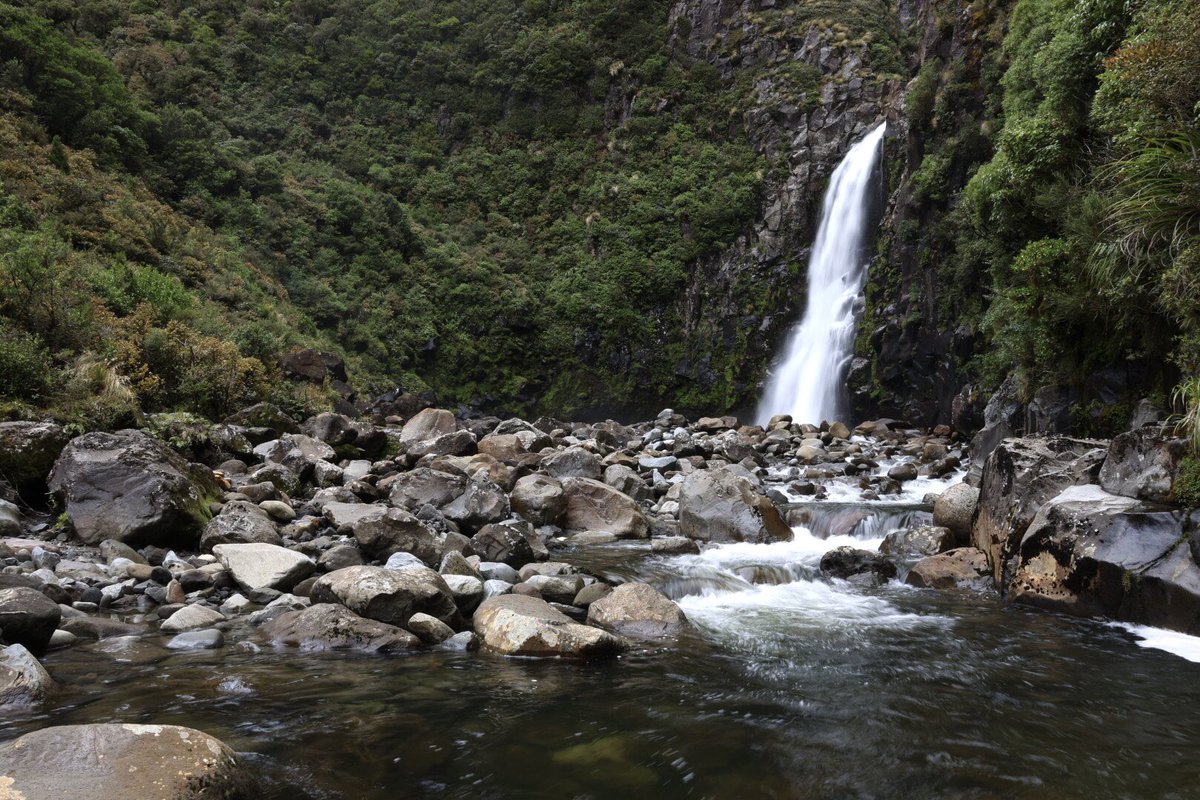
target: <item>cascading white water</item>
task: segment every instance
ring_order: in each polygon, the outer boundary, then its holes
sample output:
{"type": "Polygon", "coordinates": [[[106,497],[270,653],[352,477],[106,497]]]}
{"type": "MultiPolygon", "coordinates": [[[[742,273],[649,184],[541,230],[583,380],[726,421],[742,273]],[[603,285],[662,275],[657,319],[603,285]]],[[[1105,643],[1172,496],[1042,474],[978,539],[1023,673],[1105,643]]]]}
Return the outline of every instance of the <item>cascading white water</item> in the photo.
{"type": "Polygon", "coordinates": [[[784,357],[770,377],[757,416],[764,426],[774,414],[790,414],[794,421],[818,424],[823,420],[836,420],[840,411],[839,398],[847,367],[852,356],[857,299],[865,282],[868,260],[862,249],[872,207],[872,180],[886,123],[881,124],[853,147],[833,173],[823,201],[822,216],[808,266],[808,289],[806,309],[801,321],[791,332],[784,357]]]}

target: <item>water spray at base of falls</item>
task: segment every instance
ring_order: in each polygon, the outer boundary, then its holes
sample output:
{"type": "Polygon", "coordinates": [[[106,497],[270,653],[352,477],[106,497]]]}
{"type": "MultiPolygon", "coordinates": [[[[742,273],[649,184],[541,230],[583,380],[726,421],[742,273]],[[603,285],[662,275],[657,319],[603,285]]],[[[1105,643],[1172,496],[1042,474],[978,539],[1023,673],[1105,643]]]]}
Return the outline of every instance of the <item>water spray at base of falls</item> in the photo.
{"type": "Polygon", "coordinates": [[[817,424],[838,419],[845,375],[852,355],[858,302],[866,277],[869,258],[864,245],[879,183],[874,179],[886,123],[881,124],[853,146],[833,173],[823,201],[822,215],[808,267],[808,291],[804,316],[790,334],[783,358],[771,375],[756,416],[764,426],[774,414],[790,414],[795,422],[817,424]]]}

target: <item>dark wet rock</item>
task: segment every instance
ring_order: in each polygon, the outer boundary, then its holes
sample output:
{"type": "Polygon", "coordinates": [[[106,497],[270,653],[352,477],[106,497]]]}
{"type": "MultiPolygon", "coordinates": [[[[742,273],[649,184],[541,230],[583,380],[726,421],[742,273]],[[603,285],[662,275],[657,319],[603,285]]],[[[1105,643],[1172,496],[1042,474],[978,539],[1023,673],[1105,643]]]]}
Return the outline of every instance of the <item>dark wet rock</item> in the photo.
{"type": "Polygon", "coordinates": [[[359,616],[344,606],[336,603],[317,603],[305,609],[286,612],[263,624],[261,630],[272,644],[292,646],[308,651],[353,650],[368,652],[390,652],[407,650],[420,645],[417,637],[399,627],[359,616]]]}
{"type": "Polygon", "coordinates": [[[641,583],[627,583],[616,587],[610,592],[588,604],[587,619],[590,623],[623,635],[639,638],[656,638],[676,635],[685,628],[688,623],[684,614],[676,604],[663,594],[649,585],[641,583]]]}
{"type": "Polygon", "coordinates": [[[846,546],[842,546],[826,552],[821,558],[819,567],[822,574],[833,578],[848,579],[854,576],[865,574],[873,575],[883,580],[894,578],[897,573],[896,565],[881,554],[846,546]]]}
{"type": "Polygon", "coordinates": [[[535,657],[568,657],[577,658],[610,657],[618,654],[628,648],[627,642],[621,638],[598,628],[577,623],[541,599],[512,594],[489,598],[482,603],[473,618],[474,630],[488,649],[504,655],[535,657]]]}
{"type": "Polygon", "coordinates": [[[466,491],[466,477],[423,467],[396,476],[390,485],[389,502],[395,506],[405,508],[411,511],[428,504],[441,509],[466,491]]]}
{"type": "Polygon", "coordinates": [[[646,538],[649,534],[649,523],[633,499],[602,482],[587,478],[568,478],[563,481],[563,490],[566,501],[566,511],[563,518],[563,527],[573,531],[602,531],[610,533],[619,538],[646,538]]]}
{"type": "Polygon", "coordinates": [[[1016,378],[1010,375],[1002,384],[988,401],[984,410],[984,425],[972,439],[970,453],[973,473],[982,466],[995,448],[1004,440],[1022,433],[1024,421],[1024,407],[1020,401],[1016,378]]]}
{"type": "Polygon", "coordinates": [[[510,520],[505,522],[487,525],[471,538],[471,545],[474,552],[486,561],[505,563],[515,568],[535,560],[537,551],[541,551],[544,559],[544,549],[536,538],[531,525],[525,521],[510,520]]]}
{"type": "Polygon", "coordinates": [[[1023,537],[1015,569],[1007,586],[1008,599],[1083,616],[1102,616],[1200,635],[1200,512],[1157,506],[1105,492],[1099,486],[1070,486],[1042,506],[1023,537]]]}
{"type": "Polygon", "coordinates": [[[980,490],[965,483],[959,483],[949,487],[938,496],[933,508],[934,524],[950,530],[961,544],[969,541],[972,533],[972,522],[979,499],[980,490]]]}
{"type": "Polygon", "coordinates": [[[891,467],[888,471],[887,476],[893,480],[900,482],[904,482],[916,479],[918,476],[918,468],[916,464],[911,462],[907,462],[891,467]]]}
{"type": "Polygon", "coordinates": [[[434,566],[440,563],[446,544],[446,536],[431,528],[405,509],[370,506],[374,510],[349,524],[350,529],[361,550],[368,558],[385,560],[394,553],[401,552],[411,553],[427,565],[434,566]]]}
{"type": "Polygon", "coordinates": [[[509,518],[511,514],[508,498],[500,487],[488,478],[476,476],[468,481],[462,494],[442,509],[444,516],[457,524],[463,532],[469,534],[477,531],[485,525],[509,518]]]}
{"type": "Polygon", "coordinates": [[[114,724],[62,725],[43,728],[0,745],[0,790],[13,800],[64,800],[68,798],[169,798],[173,800],[203,800],[244,798],[258,796],[249,773],[232,749],[217,739],[197,730],[172,725],[114,724]]]}
{"type": "Polygon", "coordinates": [[[679,495],[680,517],[680,532],[690,538],[713,543],[736,542],[742,541],[756,543],[790,540],[792,532],[777,508],[745,473],[734,468],[718,467],[692,473],[682,482],[679,495]]]}
{"type": "Polygon", "coordinates": [[[147,544],[195,548],[204,527],[211,517],[209,503],[218,497],[218,490],[208,469],[189,464],[151,437],[138,431],[127,430],[114,433],[90,433],[72,440],[64,449],[49,478],[49,488],[63,507],[75,533],[85,542],[94,544],[106,539],[114,539],[136,547],[147,544]]]}
{"type": "Polygon", "coordinates": [[[972,544],[987,554],[996,586],[1005,587],[1023,535],[1042,504],[1069,486],[1094,483],[1106,454],[1102,442],[1055,437],[1043,439],[1009,439],[999,444],[988,458],[983,468],[978,505],[972,529],[972,544]]]}
{"type": "Polygon", "coordinates": [[[224,544],[258,544],[281,545],[282,541],[276,524],[265,510],[255,503],[247,501],[233,501],[225,504],[220,513],[212,518],[206,525],[200,540],[200,550],[211,551],[217,546],[224,544]]]}
{"type": "Polygon", "coordinates": [[[986,591],[995,589],[986,554],[982,551],[971,547],[964,547],[951,550],[922,559],[913,566],[906,577],[906,583],[917,587],[944,590],[957,590],[986,591]]]}
{"type": "Polygon", "coordinates": [[[25,587],[0,589],[0,635],[5,643],[22,645],[38,656],[45,652],[54,631],[59,625],[61,614],[59,606],[36,589],[25,587]]]}
{"type": "Polygon", "coordinates": [[[120,637],[141,635],[147,631],[144,627],[108,617],[88,616],[80,616],[63,620],[59,628],[68,632],[80,639],[99,640],[120,637]]]}
{"type": "MultiPolygon", "coordinates": [[[[0,708],[17,705],[24,706],[41,702],[57,687],[49,674],[29,650],[20,644],[12,644],[0,650],[0,708]]],[[[4,791],[3,777],[0,777],[0,792],[4,791]]]]}
{"type": "Polygon", "coordinates": [[[442,576],[425,566],[410,564],[398,569],[368,566],[348,567],[318,578],[309,595],[314,603],[340,603],[360,616],[403,628],[414,613],[425,612],[454,627],[459,621],[459,614],[452,592],[442,576]]]}
{"type": "Polygon", "coordinates": [[[274,589],[280,591],[288,591],[315,571],[316,564],[305,555],[277,545],[252,543],[248,544],[222,544],[213,548],[213,553],[241,588],[249,592],[264,589],[274,589]]]}
{"type": "Polygon", "coordinates": [[[57,460],[70,437],[61,426],[53,423],[20,421],[16,422],[0,422],[0,476],[25,498],[27,502],[40,504],[47,489],[47,479],[57,460]]]}
{"type": "Polygon", "coordinates": [[[238,412],[227,418],[224,422],[248,428],[268,429],[273,435],[269,438],[276,438],[289,433],[300,433],[300,428],[295,421],[276,406],[264,402],[249,407],[238,412]]]}
{"type": "Polygon", "coordinates": [[[953,549],[956,543],[956,538],[949,528],[936,526],[923,526],[915,528],[893,531],[886,536],[878,548],[880,553],[902,563],[914,561],[953,549]]]}
{"type": "Polygon", "coordinates": [[[1156,502],[1170,502],[1173,498],[1172,489],[1182,461],[1188,452],[1188,439],[1171,435],[1170,431],[1160,426],[1151,425],[1121,434],[1112,440],[1099,474],[1099,482],[1102,488],[1109,493],[1156,502]]]}

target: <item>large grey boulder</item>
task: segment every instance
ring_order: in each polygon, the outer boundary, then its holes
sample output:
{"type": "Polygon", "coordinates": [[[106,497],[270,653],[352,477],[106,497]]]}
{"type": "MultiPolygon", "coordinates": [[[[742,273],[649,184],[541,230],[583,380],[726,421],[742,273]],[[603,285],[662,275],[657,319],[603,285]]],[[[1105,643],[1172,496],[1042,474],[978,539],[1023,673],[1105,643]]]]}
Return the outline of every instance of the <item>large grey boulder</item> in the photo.
{"type": "Polygon", "coordinates": [[[282,541],[276,524],[262,507],[254,503],[240,500],[226,503],[219,514],[213,517],[206,525],[200,539],[200,550],[211,551],[214,547],[224,544],[258,544],[281,545],[282,541]]]}
{"type": "Polygon", "coordinates": [[[457,428],[457,423],[452,413],[442,409],[426,408],[406,422],[400,433],[399,438],[402,443],[413,444],[435,439],[440,436],[454,432],[457,428]]]}
{"type": "Polygon", "coordinates": [[[562,526],[573,531],[604,531],[625,539],[641,539],[649,537],[649,523],[633,499],[602,482],[587,478],[568,478],[562,482],[566,508],[562,526]]]}
{"type": "Polygon", "coordinates": [[[880,553],[902,564],[915,561],[953,549],[955,545],[956,538],[949,528],[937,526],[921,526],[913,528],[889,532],[879,547],[880,553]]]}
{"type": "Polygon", "coordinates": [[[742,542],[761,543],[790,540],[792,531],[773,502],[740,469],[723,467],[693,472],[681,483],[679,496],[680,516],[680,533],[691,538],[713,543],[742,542]]]}
{"type": "Polygon", "coordinates": [[[1007,584],[1018,548],[1028,526],[1043,504],[1069,486],[1095,482],[1106,453],[1103,442],[1056,437],[1031,439],[1008,439],[997,445],[983,466],[977,512],[973,522],[971,544],[987,555],[995,583],[1002,590],[1007,584]]]}
{"type": "Polygon", "coordinates": [[[394,553],[400,552],[411,553],[428,565],[434,566],[439,565],[446,549],[446,535],[423,523],[407,510],[382,506],[369,506],[374,512],[362,516],[350,523],[349,527],[361,550],[369,558],[385,560],[394,553]]]}
{"type": "Polygon", "coordinates": [[[566,500],[561,482],[554,478],[539,474],[533,474],[518,478],[509,496],[512,511],[518,514],[535,526],[559,524],[566,509],[566,500]]]}
{"type": "Polygon", "coordinates": [[[274,644],[297,647],[304,651],[351,650],[367,652],[390,652],[407,650],[419,645],[417,638],[407,631],[395,626],[359,616],[344,606],[332,603],[318,603],[304,609],[287,612],[265,623],[261,629],[268,640],[274,644]]]}
{"type": "Polygon", "coordinates": [[[1176,630],[1200,635],[1200,565],[1196,562],[1200,546],[1200,512],[1151,505],[1106,492],[1096,485],[1069,487],[1043,505],[1025,533],[1007,591],[1008,599],[1083,616],[1101,616],[1176,630]]]}
{"type": "Polygon", "coordinates": [[[469,535],[488,524],[501,521],[510,517],[511,513],[508,497],[498,485],[488,478],[478,474],[468,481],[462,494],[442,509],[444,516],[456,523],[463,532],[469,535]]]}
{"type": "Polygon", "coordinates": [[[1150,425],[1118,435],[1111,443],[1099,474],[1099,482],[1102,488],[1109,493],[1155,502],[1170,502],[1173,498],[1172,489],[1182,461],[1189,451],[1187,438],[1171,435],[1168,429],[1161,426],[1150,425]]]}
{"type": "Polygon", "coordinates": [[[316,565],[310,558],[302,554],[277,545],[249,543],[245,544],[222,544],[213,548],[213,553],[242,589],[252,591],[266,588],[281,591],[288,591],[315,571],[316,565]]]}
{"type": "Polygon", "coordinates": [[[421,467],[397,476],[391,483],[389,501],[391,505],[413,511],[427,504],[441,509],[465,492],[467,480],[464,476],[454,474],[425,467],[421,467]]]}
{"type": "Polygon", "coordinates": [[[536,657],[562,657],[585,658],[615,656],[629,647],[624,639],[598,628],[577,623],[542,600],[520,595],[506,594],[488,598],[477,609],[473,618],[474,631],[480,636],[485,647],[502,655],[536,657]]]}
{"type": "Polygon", "coordinates": [[[112,723],[45,727],[0,745],[0,796],[17,800],[63,800],[70,798],[122,799],[127,798],[168,798],[172,800],[230,800],[258,796],[253,780],[232,749],[217,739],[195,729],[169,725],[123,724],[112,723]]]}
{"type": "Polygon", "coordinates": [[[542,461],[542,469],[551,476],[559,479],[574,478],[584,478],[597,480],[601,478],[603,468],[600,458],[593,453],[579,446],[572,446],[552,453],[542,461]]]}
{"type": "Polygon", "coordinates": [[[0,479],[5,481],[24,496],[28,502],[39,502],[46,489],[47,478],[70,437],[61,426],[53,423],[19,421],[0,423],[0,479]]]}
{"type": "Polygon", "coordinates": [[[252,452],[264,461],[283,465],[303,478],[311,473],[316,462],[321,461],[330,462],[336,460],[336,453],[331,446],[315,438],[302,434],[287,434],[279,439],[266,442],[255,447],[252,452]]]}
{"type": "Polygon", "coordinates": [[[49,488],[65,511],[75,533],[86,543],[95,544],[106,539],[114,539],[136,547],[146,545],[195,549],[204,527],[211,517],[209,502],[220,496],[211,474],[206,468],[189,464],[151,437],[138,431],[125,430],[112,433],[90,433],[72,440],[64,449],[49,478],[49,488]]]}
{"type": "MultiPolygon", "coordinates": [[[[30,705],[41,701],[55,689],[55,683],[49,674],[34,656],[21,644],[12,644],[0,650],[0,708],[15,705],[30,705]]],[[[3,789],[3,778],[0,778],[0,790],[3,789]]]]}
{"type": "Polygon", "coordinates": [[[676,635],[686,627],[687,621],[681,609],[665,595],[646,583],[626,583],[619,586],[588,606],[587,622],[617,633],[638,638],[654,638],[676,635]]]}
{"type": "Polygon", "coordinates": [[[458,611],[453,595],[442,576],[427,567],[410,564],[398,569],[369,566],[354,566],[341,569],[318,578],[310,591],[312,603],[337,603],[345,606],[357,615],[403,628],[414,613],[424,612],[454,627],[460,623],[458,611]]]}
{"type": "Polygon", "coordinates": [[[0,590],[0,635],[6,643],[23,645],[38,656],[44,653],[61,618],[61,611],[58,605],[36,589],[20,586],[0,590]]]}
{"type": "Polygon", "coordinates": [[[959,483],[949,487],[939,495],[934,504],[933,513],[934,524],[949,529],[959,541],[965,543],[969,541],[971,536],[973,519],[980,493],[979,489],[964,483],[959,483]]]}

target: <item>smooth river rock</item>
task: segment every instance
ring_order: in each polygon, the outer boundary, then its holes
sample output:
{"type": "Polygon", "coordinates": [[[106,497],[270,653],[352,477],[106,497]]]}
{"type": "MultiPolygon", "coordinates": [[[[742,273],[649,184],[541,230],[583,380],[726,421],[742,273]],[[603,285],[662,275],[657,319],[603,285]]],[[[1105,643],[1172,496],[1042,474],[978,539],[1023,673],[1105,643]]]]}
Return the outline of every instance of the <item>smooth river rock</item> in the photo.
{"type": "Polygon", "coordinates": [[[676,635],[687,625],[687,619],[677,604],[653,587],[643,583],[624,583],[589,604],[587,618],[588,622],[617,633],[638,638],[654,638],[676,635]]]}
{"type": "Polygon", "coordinates": [[[473,618],[474,630],[481,638],[485,647],[500,654],[513,656],[589,658],[614,656],[627,649],[628,643],[624,639],[601,629],[577,623],[542,600],[520,595],[508,594],[487,599],[480,606],[473,618]]]}
{"type": "Polygon", "coordinates": [[[61,610],[57,604],[35,589],[24,587],[0,589],[0,629],[6,642],[23,645],[36,655],[44,653],[61,618],[61,610]]]}
{"type": "MultiPolygon", "coordinates": [[[[36,658],[21,644],[12,644],[0,650],[0,707],[16,705],[28,705],[42,701],[55,687],[55,683],[49,674],[36,658]]],[[[2,779],[0,777],[0,798],[4,797],[2,779]]]]}
{"type": "Polygon", "coordinates": [[[389,652],[407,650],[420,645],[416,636],[398,627],[359,616],[344,606],[333,603],[317,603],[305,609],[287,612],[265,623],[261,630],[272,644],[297,647],[305,651],[350,650],[369,652],[389,652]]]}
{"type": "Polygon", "coordinates": [[[11,800],[236,800],[257,796],[250,776],[232,749],[217,739],[198,730],[170,725],[122,724],[91,724],[46,727],[0,745],[0,798],[11,800]]]}
{"type": "Polygon", "coordinates": [[[371,566],[352,566],[321,576],[313,585],[310,594],[313,603],[339,603],[360,616],[404,628],[414,613],[424,612],[454,627],[461,620],[452,592],[441,575],[426,567],[414,563],[395,569],[371,566]]]}

